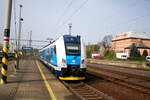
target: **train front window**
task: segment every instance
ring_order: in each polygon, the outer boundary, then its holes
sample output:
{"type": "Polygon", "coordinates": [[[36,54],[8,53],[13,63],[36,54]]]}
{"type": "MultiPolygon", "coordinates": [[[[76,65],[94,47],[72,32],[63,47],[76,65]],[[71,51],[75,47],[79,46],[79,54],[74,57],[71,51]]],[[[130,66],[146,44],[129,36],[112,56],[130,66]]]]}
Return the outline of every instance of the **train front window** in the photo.
{"type": "Polygon", "coordinates": [[[66,43],[66,54],[69,55],[76,55],[80,56],[80,44],[74,43],[66,43]]]}

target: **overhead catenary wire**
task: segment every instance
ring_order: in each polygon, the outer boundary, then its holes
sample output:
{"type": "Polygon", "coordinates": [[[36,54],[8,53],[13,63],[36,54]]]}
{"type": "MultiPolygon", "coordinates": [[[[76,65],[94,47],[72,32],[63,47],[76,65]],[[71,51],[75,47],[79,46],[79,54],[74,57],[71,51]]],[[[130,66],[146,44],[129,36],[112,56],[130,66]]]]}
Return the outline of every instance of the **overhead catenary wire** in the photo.
{"type": "Polygon", "coordinates": [[[68,17],[67,20],[64,21],[60,27],[58,27],[59,29],[69,21],[76,13],[80,11],[80,9],[90,0],[85,0],[75,11],[71,14],[72,15],[68,17]]]}
{"type": "MultiPolygon", "coordinates": [[[[102,20],[110,21],[109,20],[114,16],[112,15],[108,16],[107,16],[103,19],[102,20]]],[[[132,8],[135,8],[137,4],[138,3],[134,3],[126,6],[131,7],[132,5],[132,8]]],[[[117,11],[113,14],[117,13],[116,14],[120,13],[121,9],[117,9],[117,11]]]]}
{"type": "Polygon", "coordinates": [[[63,12],[58,20],[56,25],[58,25],[59,24],[61,20],[65,15],[68,11],[69,9],[72,5],[75,0],[71,0],[71,1],[67,6],[63,12]]]}
{"type": "Polygon", "coordinates": [[[79,6],[80,7],[76,9],[68,19],[64,21],[62,25],[66,24],[78,11],[89,1],[87,0],[86,0],[79,6]]]}
{"type": "MultiPolygon", "coordinates": [[[[117,27],[123,24],[127,24],[126,23],[130,24],[130,23],[138,20],[145,17],[150,16],[150,14],[146,14],[146,15],[139,16],[128,20],[128,21],[121,23],[117,24],[111,27],[117,27]]],[[[114,31],[114,28],[113,29],[114,31]]]]}
{"type": "MultiPolygon", "coordinates": [[[[20,39],[20,41],[26,41],[39,42],[50,42],[47,40],[36,40],[24,39],[20,39]]],[[[9,38],[11,39],[9,40],[19,40],[17,39],[9,38]]]]}
{"type": "MultiPolygon", "coordinates": [[[[124,24],[124,25],[127,25],[127,24],[132,24],[133,22],[137,22],[140,19],[144,18],[144,17],[150,16],[150,14],[145,14],[146,15],[136,16],[123,22],[110,26],[111,27],[111,30],[115,31],[114,28],[117,28],[119,26],[124,24]]],[[[132,9],[135,8],[138,4],[137,2],[132,2],[132,4],[126,6],[130,7],[131,10],[131,7],[132,7],[132,9]]],[[[119,13],[120,10],[118,10],[118,13],[121,14],[119,13]]],[[[109,17],[112,17],[112,16],[109,16],[109,17]]],[[[107,17],[106,19],[108,19],[107,17]]],[[[105,20],[108,21],[108,20],[105,20]]],[[[109,18],[110,19],[110,18],[109,18]]]]}

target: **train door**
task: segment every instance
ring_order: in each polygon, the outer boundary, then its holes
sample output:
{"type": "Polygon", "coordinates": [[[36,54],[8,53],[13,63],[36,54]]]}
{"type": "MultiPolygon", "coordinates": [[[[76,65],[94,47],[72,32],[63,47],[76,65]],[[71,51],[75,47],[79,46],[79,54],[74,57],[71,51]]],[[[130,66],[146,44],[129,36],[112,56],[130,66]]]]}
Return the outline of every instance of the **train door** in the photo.
{"type": "Polygon", "coordinates": [[[51,59],[52,57],[51,61],[53,65],[57,66],[57,60],[56,51],[56,47],[55,45],[52,49],[52,53],[51,51],[52,55],[52,56],[51,59]]]}

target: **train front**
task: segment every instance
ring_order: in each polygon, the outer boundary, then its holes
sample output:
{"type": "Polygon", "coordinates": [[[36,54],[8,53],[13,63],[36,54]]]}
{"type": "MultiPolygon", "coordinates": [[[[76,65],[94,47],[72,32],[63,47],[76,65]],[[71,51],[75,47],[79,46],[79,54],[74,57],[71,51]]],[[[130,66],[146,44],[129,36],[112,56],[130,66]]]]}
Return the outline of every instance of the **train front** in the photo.
{"type": "Polygon", "coordinates": [[[85,79],[86,67],[86,60],[85,62],[86,57],[86,53],[85,46],[80,36],[76,36],[66,35],[64,37],[64,42],[66,57],[66,59],[63,59],[62,62],[66,64],[67,67],[65,68],[61,68],[61,76],[59,78],[62,80],[83,80],[85,79]]]}

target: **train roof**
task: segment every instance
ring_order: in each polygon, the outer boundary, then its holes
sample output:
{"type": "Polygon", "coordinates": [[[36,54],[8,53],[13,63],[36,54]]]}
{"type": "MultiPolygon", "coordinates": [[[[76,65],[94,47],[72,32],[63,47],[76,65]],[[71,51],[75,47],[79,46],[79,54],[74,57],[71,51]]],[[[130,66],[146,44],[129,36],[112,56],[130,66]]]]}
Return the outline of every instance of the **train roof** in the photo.
{"type": "MultiPolygon", "coordinates": [[[[77,38],[75,37],[80,38],[80,36],[79,35],[75,36],[71,35],[63,35],[61,36],[55,40],[51,42],[45,46],[40,49],[41,50],[47,47],[52,44],[61,37],[64,37],[64,40],[67,41],[68,41],[67,38],[77,38]]],[[[79,40],[76,41],[79,42],[79,40]]]]}

